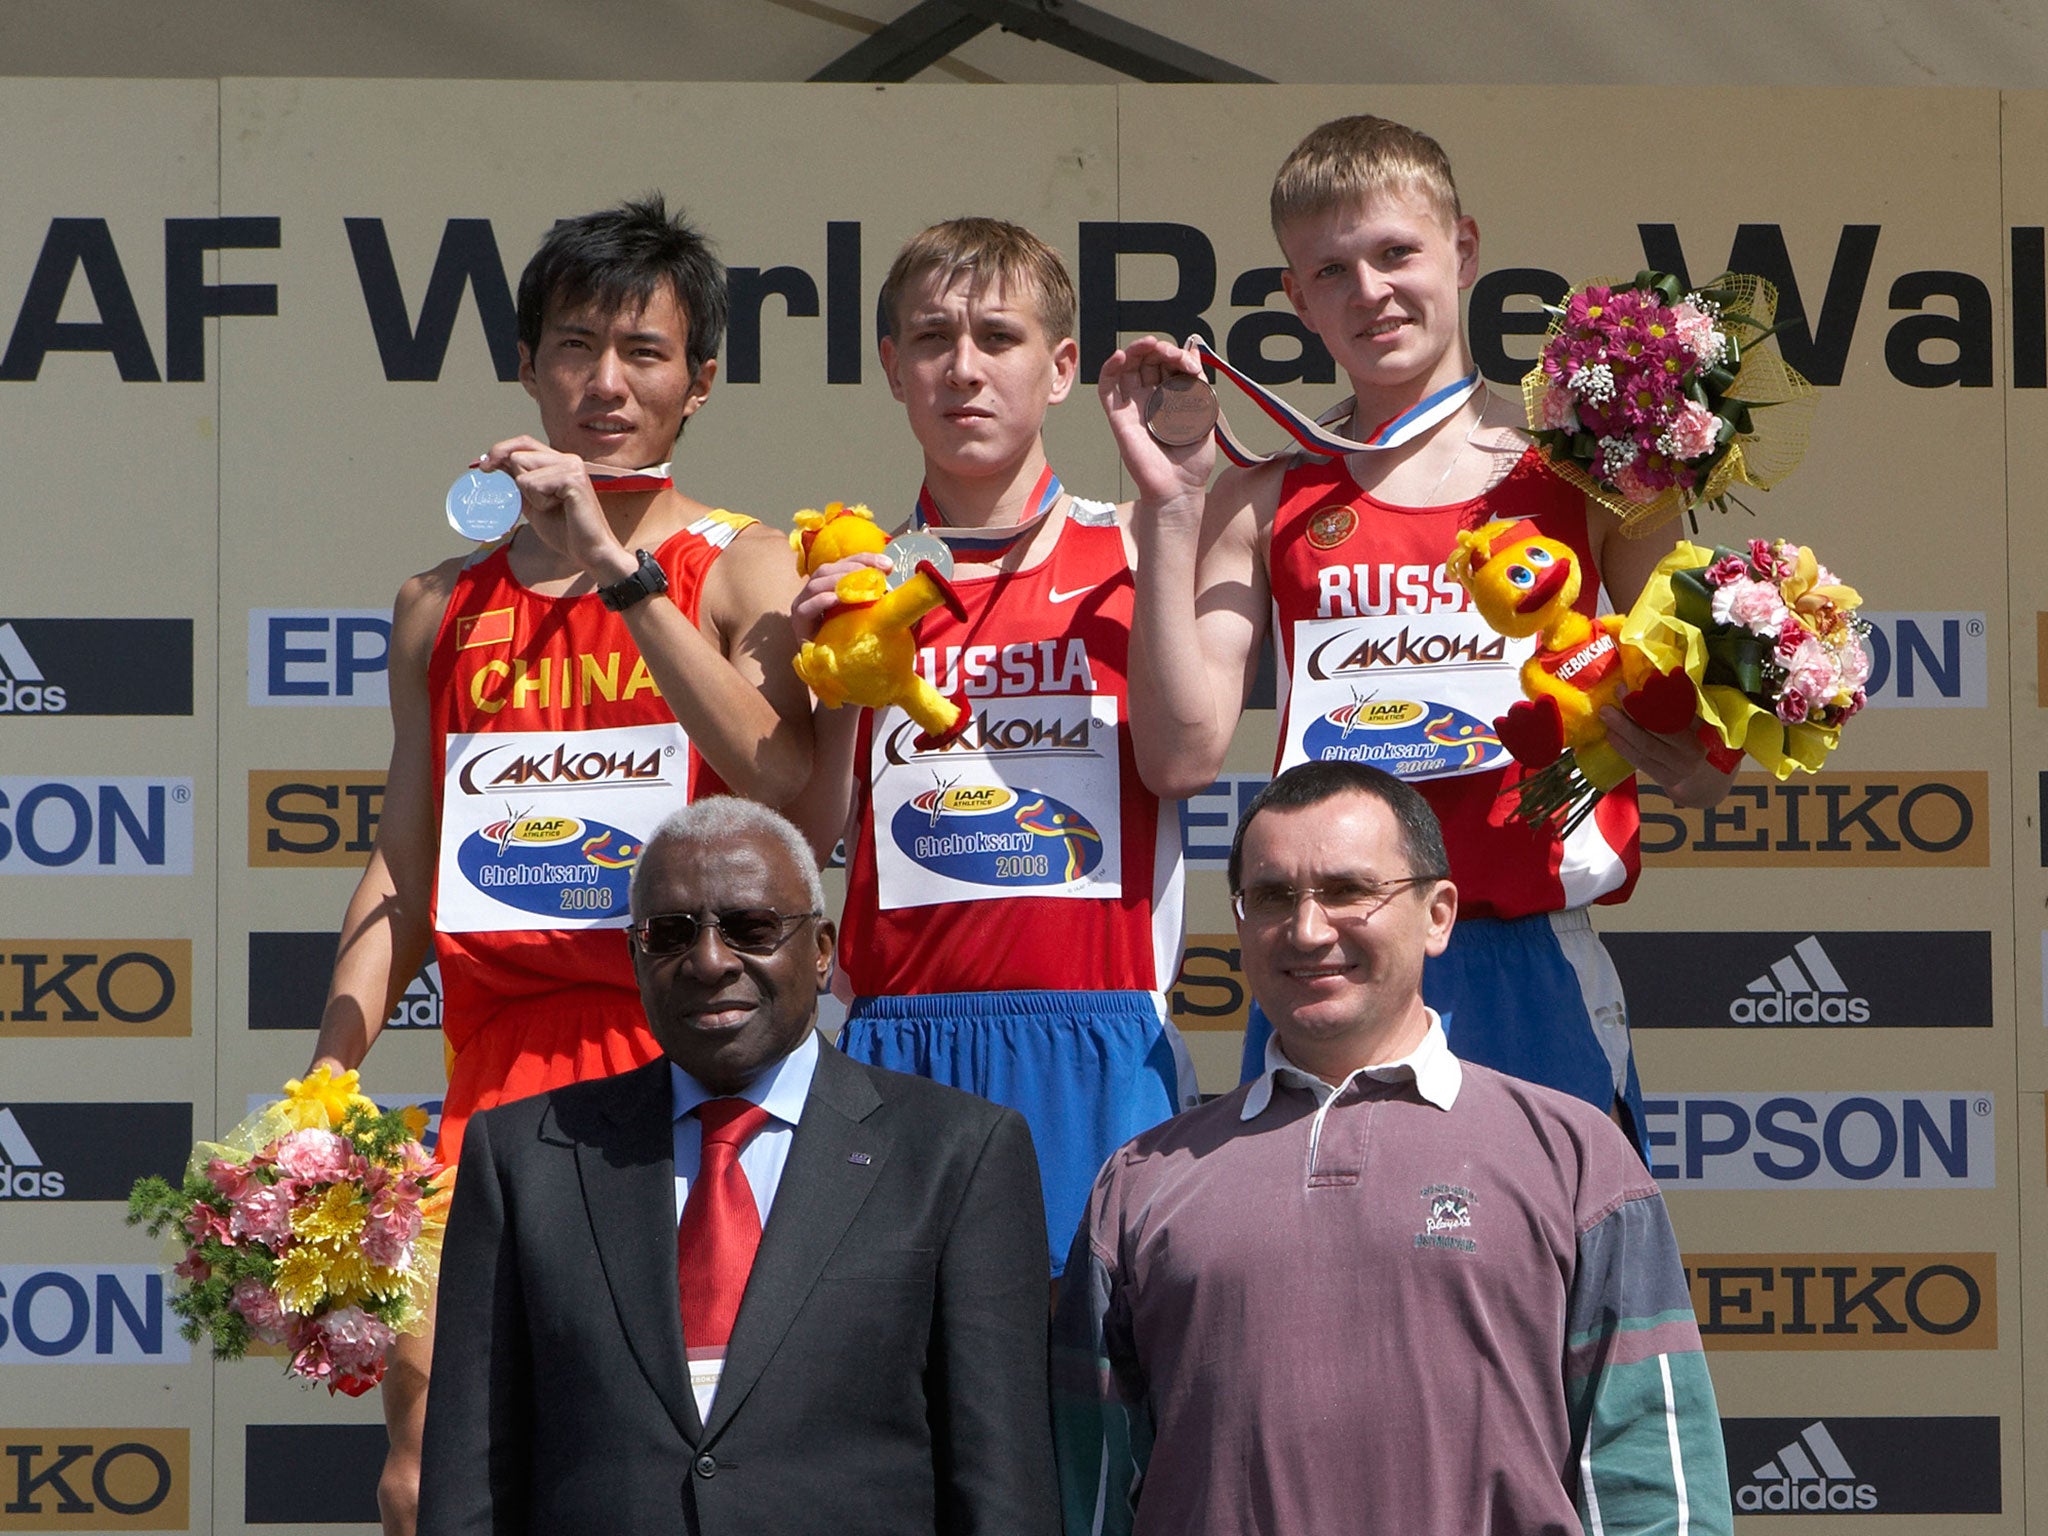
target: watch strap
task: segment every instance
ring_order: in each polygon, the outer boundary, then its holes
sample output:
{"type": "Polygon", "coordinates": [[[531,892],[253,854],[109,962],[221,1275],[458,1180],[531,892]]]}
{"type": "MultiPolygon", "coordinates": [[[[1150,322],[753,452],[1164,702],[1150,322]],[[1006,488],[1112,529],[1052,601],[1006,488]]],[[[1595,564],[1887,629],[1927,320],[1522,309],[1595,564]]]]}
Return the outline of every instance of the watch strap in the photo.
{"type": "Polygon", "coordinates": [[[598,588],[598,595],[607,608],[616,612],[625,610],[642,600],[670,590],[666,572],[657,560],[644,548],[636,550],[637,568],[631,575],[617,582],[598,588]]]}

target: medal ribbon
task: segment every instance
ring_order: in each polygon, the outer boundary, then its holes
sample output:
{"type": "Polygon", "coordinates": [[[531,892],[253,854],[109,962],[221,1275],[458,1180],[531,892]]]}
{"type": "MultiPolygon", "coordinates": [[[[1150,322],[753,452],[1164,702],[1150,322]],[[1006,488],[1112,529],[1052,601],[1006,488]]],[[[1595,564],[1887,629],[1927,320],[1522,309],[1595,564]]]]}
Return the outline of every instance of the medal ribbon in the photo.
{"type": "Polygon", "coordinates": [[[601,494],[668,490],[672,485],[671,461],[638,469],[619,469],[594,465],[587,466],[587,472],[594,490],[601,494]]]}
{"type": "Polygon", "coordinates": [[[949,526],[927,485],[920,485],[912,521],[917,529],[931,531],[957,552],[971,554],[1000,554],[1037,527],[1063,494],[1063,485],[1048,464],[1042,471],[1027,501],[1028,510],[1017,523],[996,528],[961,529],[949,526]]]}
{"type": "MultiPolygon", "coordinates": [[[[1387,450],[1406,444],[1455,414],[1484,383],[1478,370],[1431,394],[1410,409],[1377,425],[1361,442],[1332,430],[1336,424],[1349,425],[1356,397],[1347,399],[1313,420],[1221,358],[1200,335],[1190,336],[1185,346],[1232,381],[1309,456],[1329,460],[1354,452],[1387,450]]],[[[1244,447],[1230,431],[1220,408],[1214,434],[1223,453],[1240,467],[1251,467],[1279,457],[1279,453],[1259,455],[1244,447]]]]}

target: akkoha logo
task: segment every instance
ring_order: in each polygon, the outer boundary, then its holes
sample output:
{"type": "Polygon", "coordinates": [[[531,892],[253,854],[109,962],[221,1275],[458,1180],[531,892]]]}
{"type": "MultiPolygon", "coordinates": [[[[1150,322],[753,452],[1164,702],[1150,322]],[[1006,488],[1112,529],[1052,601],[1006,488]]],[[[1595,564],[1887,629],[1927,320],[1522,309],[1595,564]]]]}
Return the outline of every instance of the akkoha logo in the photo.
{"type": "Polygon", "coordinates": [[[1764,973],[1748,983],[1745,994],[1729,1002],[1728,1018],[1736,1024],[1867,1024],[1871,1016],[1869,1000],[1853,994],[1816,937],[1809,935],[1764,973]]]}
{"type": "Polygon", "coordinates": [[[1816,1421],[1753,1473],[1749,1481],[1736,1489],[1736,1507],[1741,1512],[1836,1513],[1879,1510],[1876,1487],[1859,1479],[1822,1421],[1816,1421]]]}
{"type": "Polygon", "coordinates": [[[0,713],[59,713],[68,709],[65,687],[45,682],[44,674],[11,623],[0,624],[0,713]]]}
{"type": "Polygon", "coordinates": [[[45,1168],[41,1157],[27,1136],[12,1108],[0,1108],[0,1197],[17,1199],[62,1198],[66,1192],[63,1172],[45,1168]]]}

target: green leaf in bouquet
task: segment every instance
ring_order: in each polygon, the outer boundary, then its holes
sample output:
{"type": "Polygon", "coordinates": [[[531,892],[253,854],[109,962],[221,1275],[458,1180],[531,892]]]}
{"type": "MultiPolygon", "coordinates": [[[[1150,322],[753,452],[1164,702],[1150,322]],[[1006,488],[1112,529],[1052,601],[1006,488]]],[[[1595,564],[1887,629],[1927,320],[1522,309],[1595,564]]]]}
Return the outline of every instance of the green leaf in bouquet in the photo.
{"type": "Polygon", "coordinates": [[[1706,635],[1707,666],[1704,679],[1706,683],[1732,687],[1756,701],[1767,695],[1766,661],[1775,651],[1774,641],[1745,631],[1723,629],[1706,635]]]}

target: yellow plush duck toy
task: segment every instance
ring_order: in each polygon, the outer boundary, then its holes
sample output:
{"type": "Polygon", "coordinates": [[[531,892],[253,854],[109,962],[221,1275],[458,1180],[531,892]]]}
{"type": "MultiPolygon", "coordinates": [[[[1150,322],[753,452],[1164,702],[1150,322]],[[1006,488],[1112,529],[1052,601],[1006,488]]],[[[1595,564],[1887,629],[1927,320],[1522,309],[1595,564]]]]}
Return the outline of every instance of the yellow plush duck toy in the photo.
{"type": "Polygon", "coordinates": [[[1459,535],[1445,572],[1463,585],[1482,618],[1498,632],[1516,638],[1536,636],[1537,648],[1519,671],[1524,698],[1496,722],[1497,735],[1516,759],[1532,770],[1549,769],[1568,751],[1587,787],[1602,793],[1631,776],[1634,767],[1608,744],[1599,711],[1616,703],[1647,730],[1681,730],[1693,717],[1696,692],[1682,670],[1668,676],[1619,639],[1623,621],[1619,614],[1590,619],[1573,607],[1583,585],[1579,563],[1569,544],[1543,536],[1527,520],[1516,523],[1496,522],[1459,535]]]}
{"type": "MultiPolygon", "coordinates": [[[[878,709],[900,705],[922,729],[917,748],[927,750],[959,735],[971,719],[964,696],[950,699],[933,688],[915,669],[915,623],[942,604],[964,623],[966,614],[947,580],[928,562],[920,561],[915,572],[892,589],[884,572],[867,567],[842,577],[834,587],[839,604],[825,616],[814,639],[803,644],[794,662],[796,672],[824,705],[835,708],[847,702],[878,709]]],[[[889,541],[866,506],[829,503],[824,511],[798,511],[790,539],[802,576],[849,555],[881,552],[889,541]]]]}

